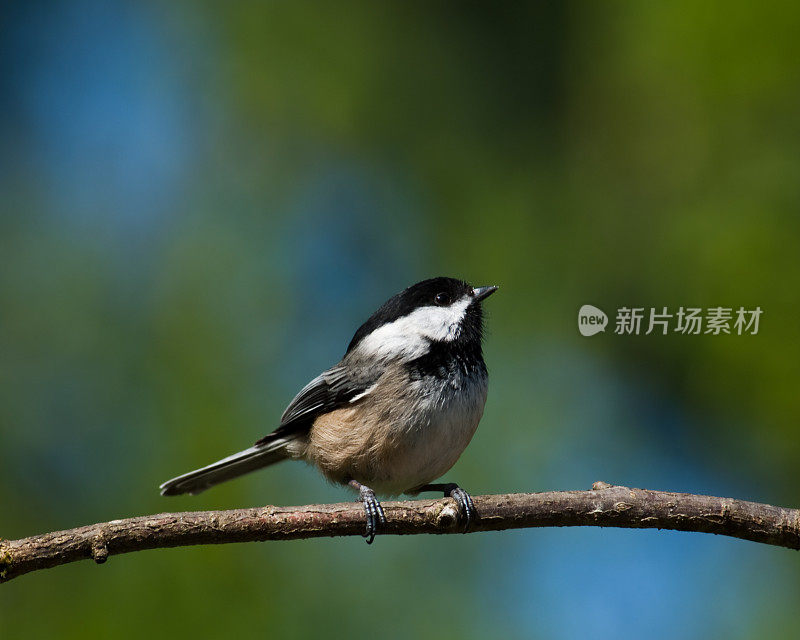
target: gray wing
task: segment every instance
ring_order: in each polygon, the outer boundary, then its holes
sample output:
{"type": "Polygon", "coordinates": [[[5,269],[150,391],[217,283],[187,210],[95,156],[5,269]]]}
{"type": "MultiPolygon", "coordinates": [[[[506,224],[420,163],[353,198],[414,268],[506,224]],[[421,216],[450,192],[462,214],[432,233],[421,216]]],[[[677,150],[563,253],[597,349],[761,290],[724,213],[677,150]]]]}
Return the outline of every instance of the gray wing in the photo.
{"type": "Polygon", "coordinates": [[[321,374],[308,383],[291,402],[283,413],[278,429],[258,441],[257,446],[266,444],[276,438],[308,431],[316,417],[347,405],[363,396],[374,383],[378,376],[354,376],[350,370],[340,364],[321,374]]]}
{"type": "Polygon", "coordinates": [[[297,395],[288,406],[281,417],[280,426],[285,426],[289,424],[308,419],[333,410],[349,403],[352,399],[366,390],[369,382],[354,380],[343,366],[337,366],[324,372],[306,385],[297,395]]]}

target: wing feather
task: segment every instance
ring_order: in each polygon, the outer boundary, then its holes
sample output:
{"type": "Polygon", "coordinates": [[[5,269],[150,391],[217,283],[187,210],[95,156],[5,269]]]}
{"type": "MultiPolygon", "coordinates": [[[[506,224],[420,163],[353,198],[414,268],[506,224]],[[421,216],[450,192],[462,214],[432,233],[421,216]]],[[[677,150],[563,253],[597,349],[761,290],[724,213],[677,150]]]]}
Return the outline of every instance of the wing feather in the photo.
{"type": "Polygon", "coordinates": [[[278,438],[308,430],[316,417],[347,405],[354,400],[359,400],[369,392],[375,381],[369,377],[355,378],[343,365],[337,365],[321,374],[309,382],[295,397],[287,407],[283,414],[278,428],[257,442],[257,447],[278,438]]]}
{"type": "Polygon", "coordinates": [[[281,417],[280,427],[291,423],[327,412],[348,403],[350,399],[366,389],[363,383],[352,380],[344,368],[337,366],[322,373],[307,384],[297,395],[288,406],[281,417]]]}

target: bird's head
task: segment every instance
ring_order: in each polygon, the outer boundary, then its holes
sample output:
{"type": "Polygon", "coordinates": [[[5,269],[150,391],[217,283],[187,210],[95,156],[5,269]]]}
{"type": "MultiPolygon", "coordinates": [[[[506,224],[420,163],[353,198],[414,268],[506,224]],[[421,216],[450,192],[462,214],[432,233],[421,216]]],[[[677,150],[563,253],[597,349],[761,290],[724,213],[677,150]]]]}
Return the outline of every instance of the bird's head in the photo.
{"type": "Polygon", "coordinates": [[[461,280],[445,277],[436,277],[415,284],[392,297],[385,303],[357,330],[346,353],[356,352],[364,356],[392,358],[397,357],[415,358],[426,353],[434,342],[475,342],[480,344],[483,326],[481,302],[497,290],[497,286],[474,287],[461,280]]]}

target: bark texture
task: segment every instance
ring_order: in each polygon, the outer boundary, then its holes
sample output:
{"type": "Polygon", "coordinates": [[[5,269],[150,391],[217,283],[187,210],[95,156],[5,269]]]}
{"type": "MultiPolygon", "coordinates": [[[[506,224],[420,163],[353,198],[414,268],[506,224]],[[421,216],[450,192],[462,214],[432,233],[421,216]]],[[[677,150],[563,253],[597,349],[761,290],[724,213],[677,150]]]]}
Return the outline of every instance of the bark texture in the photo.
{"type": "MultiPolygon", "coordinates": [[[[292,507],[271,506],[221,511],[167,513],[123,519],[14,540],[0,540],[0,583],[27,573],[85,559],[103,563],[112,555],[148,549],[205,544],[361,535],[364,529],[364,511],[360,502],[292,507]]],[[[719,534],[794,549],[800,549],[800,510],[719,497],[634,489],[597,482],[590,491],[571,491],[473,496],[478,517],[468,532],[493,531],[517,528],[563,526],[588,526],[667,529],[719,534]]],[[[446,499],[383,503],[388,524],[381,530],[381,535],[439,534],[462,533],[463,529],[454,500],[446,499]]]]}

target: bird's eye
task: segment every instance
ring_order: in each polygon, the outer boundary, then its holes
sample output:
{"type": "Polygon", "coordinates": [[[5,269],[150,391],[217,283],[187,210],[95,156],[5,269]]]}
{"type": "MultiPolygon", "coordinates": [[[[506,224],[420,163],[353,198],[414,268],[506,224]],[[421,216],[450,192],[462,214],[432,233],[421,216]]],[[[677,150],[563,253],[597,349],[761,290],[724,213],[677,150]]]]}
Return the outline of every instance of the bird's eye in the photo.
{"type": "Polygon", "coordinates": [[[450,300],[448,293],[440,292],[435,297],[435,303],[440,306],[445,306],[449,304],[450,300]]]}

